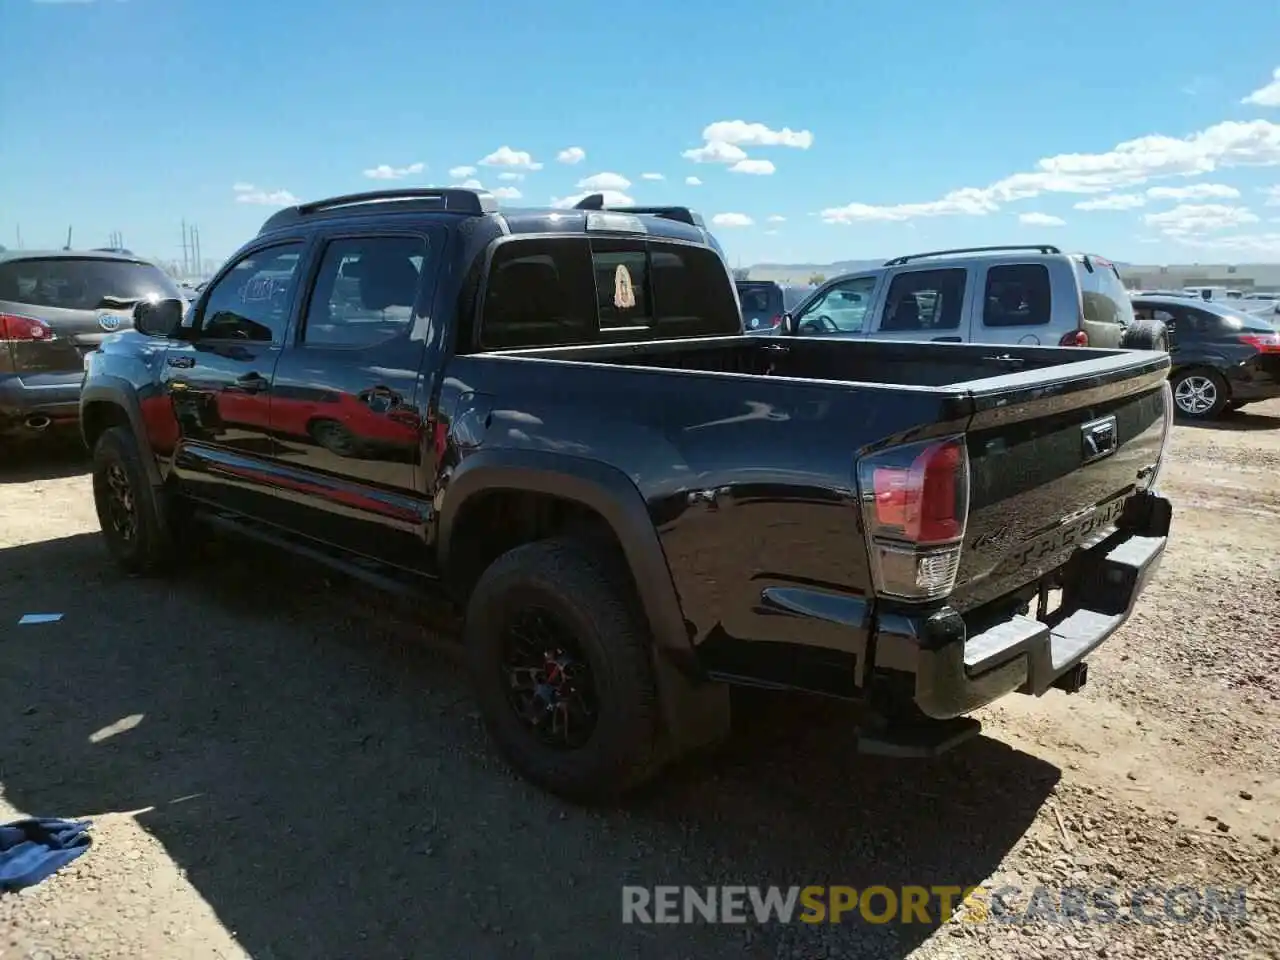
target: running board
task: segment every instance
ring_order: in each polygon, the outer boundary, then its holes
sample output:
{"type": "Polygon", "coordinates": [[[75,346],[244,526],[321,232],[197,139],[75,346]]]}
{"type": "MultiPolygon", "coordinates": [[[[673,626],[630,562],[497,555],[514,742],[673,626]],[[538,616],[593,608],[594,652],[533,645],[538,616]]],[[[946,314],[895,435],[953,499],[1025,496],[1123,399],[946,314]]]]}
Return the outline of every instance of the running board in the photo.
{"type": "Polygon", "coordinates": [[[352,554],[329,547],[321,542],[295,537],[271,527],[236,515],[205,508],[196,510],[196,519],[218,531],[260,542],[335,570],[380,590],[416,600],[428,599],[437,602],[453,603],[438,583],[425,577],[387,567],[370,558],[352,554]]]}

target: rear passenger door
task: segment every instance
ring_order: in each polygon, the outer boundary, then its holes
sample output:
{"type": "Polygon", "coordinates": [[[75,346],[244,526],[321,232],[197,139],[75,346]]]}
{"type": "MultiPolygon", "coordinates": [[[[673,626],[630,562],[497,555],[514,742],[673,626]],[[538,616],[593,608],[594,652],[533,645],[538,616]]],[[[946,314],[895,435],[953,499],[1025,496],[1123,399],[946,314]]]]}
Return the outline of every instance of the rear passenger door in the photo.
{"type": "Polygon", "coordinates": [[[271,428],[278,445],[277,480],[292,493],[281,500],[282,524],[382,561],[416,569],[422,559],[422,533],[430,512],[418,478],[423,417],[419,408],[429,400],[432,385],[421,380],[442,233],[384,231],[333,236],[321,243],[300,318],[277,362],[272,389],[271,428]]]}
{"type": "Polygon", "coordinates": [[[870,336],[877,340],[967,342],[970,338],[969,319],[972,311],[968,307],[969,285],[969,270],[964,267],[901,269],[887,277],[887,291],[879,304],[870,336]]]}

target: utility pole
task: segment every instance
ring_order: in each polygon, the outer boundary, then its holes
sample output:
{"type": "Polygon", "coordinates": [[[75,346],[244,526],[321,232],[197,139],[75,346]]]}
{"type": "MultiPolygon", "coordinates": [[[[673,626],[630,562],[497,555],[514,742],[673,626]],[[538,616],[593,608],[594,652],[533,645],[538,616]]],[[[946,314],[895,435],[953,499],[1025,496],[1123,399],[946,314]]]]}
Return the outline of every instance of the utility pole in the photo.
{"type": "Polygon", "coordinates": [[[64,245],[64,250],[70,251],[71,247],[72,234],[73,226],[69,225],[67,233],[67,237],[65,247],[64,245]]]}
{"type": "Polygon", "coordinates": [[[20,225],[17,225],[16,230],[17,249],[23,249],[23,243],[22,238],[21,229],[20,225]]]}
{"type": "Polygon", "coordinates": [[[192,226],[193,236],[193,243],[195,251],[194,259],[195,263],[194,276],[199,277],[203,275],[203,263],[200,244],[199,230],[198,226],[192,226]]]}
{"type": "Polygon", "coordinates": [[[182,219],[182,238],[183,260],[183,277],[189,276],[188,241],[188,233],[185,219],[182,219]]]}

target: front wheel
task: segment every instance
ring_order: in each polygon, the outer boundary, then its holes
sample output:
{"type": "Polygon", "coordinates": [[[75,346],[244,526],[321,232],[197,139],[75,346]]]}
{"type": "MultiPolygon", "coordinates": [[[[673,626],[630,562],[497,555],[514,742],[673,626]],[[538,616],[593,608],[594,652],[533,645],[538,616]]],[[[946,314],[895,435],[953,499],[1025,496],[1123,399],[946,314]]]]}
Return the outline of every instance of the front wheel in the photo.
{"type": "Polygon", "coordinates": [[[108,552],[120,567],[130,574],[145,575],[157,573],[171,557],[171,542],[159,492],[149,481],[134,437],[128,429],[116,426],[106,430],[98,439],[93,449],[92,468],[92,485],[96,510],[108,552]]]}
{"type": "Polygon", "coordinates": [[[1219,416],[1230,401],[1229,389],[1225,380],[1215,371],[1204,369],[1193,369],[1180,372],[1174,377],[1171,385],[1175,404],[1178,414],[1189,419],[1210,420],[1219,416]]]}
{"type": "Polygon", "coordinates": [[[648,631],[631,598],[630,587],[587,545],[568,539],[542,541],[519,546],[496,560],[481,577],[468,602],[465,631],[466,658],[486,728],[507,760],[520,774],[552,793],[583,802],[616,798],[652,775],[658,767],[659,718],[648,631]]]}

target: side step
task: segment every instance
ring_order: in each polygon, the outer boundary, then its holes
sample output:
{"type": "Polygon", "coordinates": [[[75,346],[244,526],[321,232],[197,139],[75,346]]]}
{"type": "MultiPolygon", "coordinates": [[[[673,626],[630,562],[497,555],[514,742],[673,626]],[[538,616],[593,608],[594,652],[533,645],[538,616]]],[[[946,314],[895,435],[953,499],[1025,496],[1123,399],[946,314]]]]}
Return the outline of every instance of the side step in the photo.
{"type": "Polygon", "coordinates": [[[860,731],[857,738],[858,753],[899,758],[927,759],[936,757],[977,735],[981,729],[981,723],[972,717],[961,717],[948,720],[936,720],[928,718],[891,724],[881,729],[860,731]]]}

